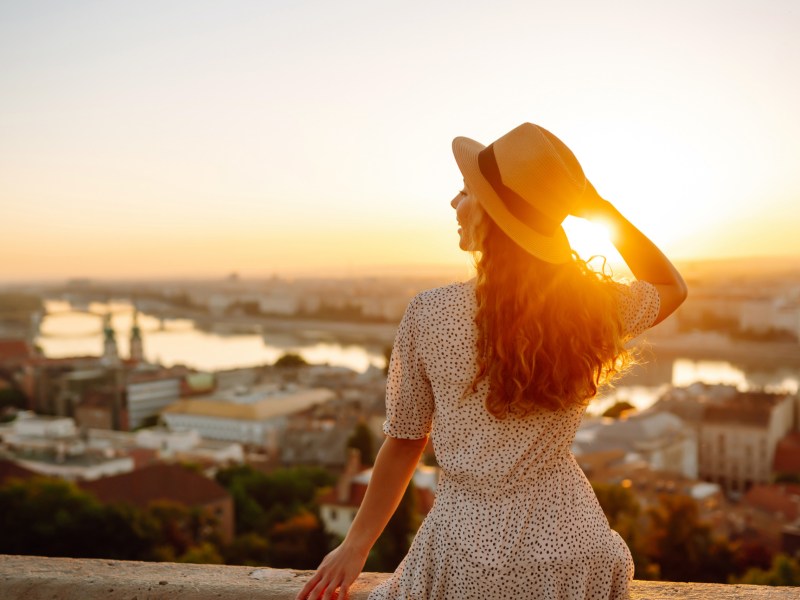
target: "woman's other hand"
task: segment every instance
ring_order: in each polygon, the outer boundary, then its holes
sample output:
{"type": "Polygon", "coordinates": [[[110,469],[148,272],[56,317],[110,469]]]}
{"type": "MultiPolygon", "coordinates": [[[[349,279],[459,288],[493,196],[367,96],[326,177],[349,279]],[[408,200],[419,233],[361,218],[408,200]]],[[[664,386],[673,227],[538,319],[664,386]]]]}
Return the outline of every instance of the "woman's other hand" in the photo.
{"type": "Polygon", "coordinates": [[[364,499],[342,544],[328,554],[322,561],[318,570],[297,596],[295,600],[330,600],[339,587],[339,598],[345,597],[350,586],[362,571],[371,548],[395,511],[412,477],[428,439],[427,435],[418,439],[404,439],[387,437],[378,452],[364,499]]]}
{"type": "Polygon", "coordinates": [[[335,597],[346,598],[349,588],[363,570],[368,554],[343,543],[324,557],[314,576],[309,580],[297,596],[295,600],[315,600],[319,599],[328,600],[335,597]],[[336,589],[340,589],[338,596],[334,596],[336,589]]]}

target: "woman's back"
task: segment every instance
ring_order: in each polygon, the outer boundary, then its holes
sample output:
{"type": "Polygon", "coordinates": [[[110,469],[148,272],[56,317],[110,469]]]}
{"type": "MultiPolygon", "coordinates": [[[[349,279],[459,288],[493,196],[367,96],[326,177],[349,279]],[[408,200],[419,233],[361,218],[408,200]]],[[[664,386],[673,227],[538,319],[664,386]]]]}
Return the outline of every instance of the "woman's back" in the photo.
{"type": "MultiPolygon", "coordinates": [[[[624,598],[634,565],[623,541],[610,527],[588,482],[569,450],[586,407],[577,404],[561,411],[538,408],[525,417],[495,418],[484,406],[489,381],[481,380],[475,392],[468,393],[477,370],[475,313],[477,309],[474,282],[464,282],[423,292],[412,300],[398,332],[387,387],[387,417],[383,430],[391,437],[419,438],[430,433],[441,472],[436,502],[417,535],[407,558],[392,578],[374,592],[370,598],[564,598],[624,598]]],[[[629,331],[636,334],[651,323],[658,311],[658,296],[654,286],[638,281],[631,288],[619,285],[621,319],[629,331]]]]}

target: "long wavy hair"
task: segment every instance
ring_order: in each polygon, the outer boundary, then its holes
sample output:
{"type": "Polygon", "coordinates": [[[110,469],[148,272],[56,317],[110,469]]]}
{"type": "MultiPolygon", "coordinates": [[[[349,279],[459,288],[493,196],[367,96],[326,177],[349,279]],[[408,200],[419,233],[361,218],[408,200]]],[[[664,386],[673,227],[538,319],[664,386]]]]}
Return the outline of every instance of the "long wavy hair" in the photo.
{"type": "Polygon", "coordinates": [[[476,265],[478,371],[470,387],[474,393],[482,379],[489,379],[489,391],[485,404],[488,411],[499,419],[509,415],[524,416],[539,407],[555,410],[586,404],[596,395],[599,387],[609,382],[635,360],[624,345],[623,330],[610,275],[593,269],[574,252],[570,261],[562,264],[550,264],[529,254],[512,241],[485,213],[475,227],[479,250],[473,253],[476,265]]]}

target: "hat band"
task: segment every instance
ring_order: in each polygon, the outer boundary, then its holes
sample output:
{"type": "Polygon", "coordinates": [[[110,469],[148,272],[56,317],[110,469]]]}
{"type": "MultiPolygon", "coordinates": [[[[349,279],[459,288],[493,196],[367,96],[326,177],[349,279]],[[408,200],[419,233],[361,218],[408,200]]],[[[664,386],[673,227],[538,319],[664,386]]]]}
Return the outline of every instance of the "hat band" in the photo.
{"type": "Polygon", "coordinates": [[[537,209],[502,182],[492,143],[478,153],[479,170],[512,215],[542,235],[551,236],[555,233],[560,224],[537,209]]]}

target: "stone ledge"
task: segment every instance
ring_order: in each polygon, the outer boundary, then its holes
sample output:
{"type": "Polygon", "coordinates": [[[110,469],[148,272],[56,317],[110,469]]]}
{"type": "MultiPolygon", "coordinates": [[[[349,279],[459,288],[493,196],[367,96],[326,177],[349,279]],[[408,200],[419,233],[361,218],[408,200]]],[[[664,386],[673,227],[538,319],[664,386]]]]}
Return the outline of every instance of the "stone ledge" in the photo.
{"type": "MultiPolygon", "coordinates": [[[[262,600],[292,600],[313,572],[309,571],[232,566],[154,563],[97,559],[78,559],[0,555],[0,597],[4,600],[158,600],[162,599],[211,600],[241,600],[255,598],[262,600]]],[[[727,600],[731,599],[754,600],[797,600],[800,596],[799,588],[755,586],[634,581],[630,600],[727,600]]],[[[366,573],[361,576],[351,590],[350,599],[366,600],[370,591],[389,575],[384,573],[366,573]]]]}

